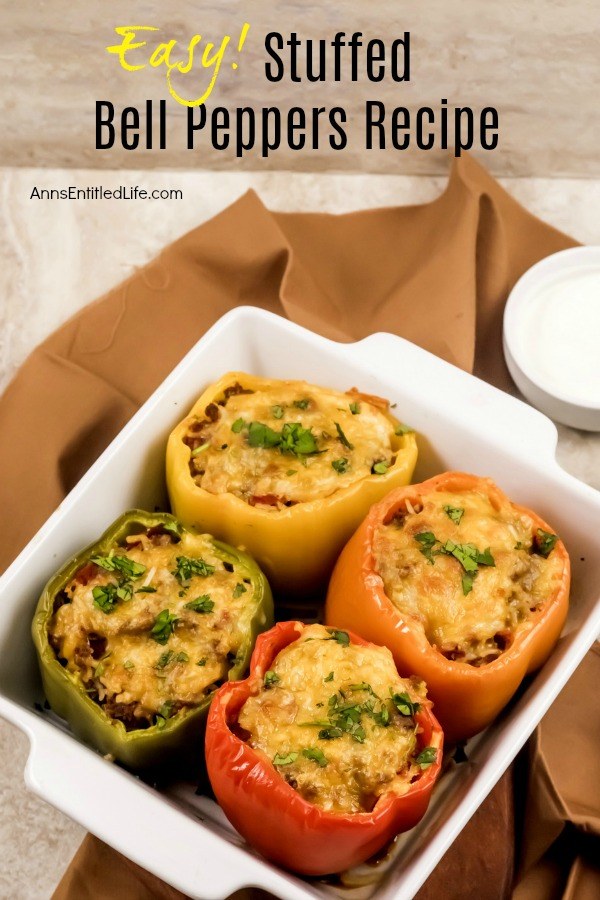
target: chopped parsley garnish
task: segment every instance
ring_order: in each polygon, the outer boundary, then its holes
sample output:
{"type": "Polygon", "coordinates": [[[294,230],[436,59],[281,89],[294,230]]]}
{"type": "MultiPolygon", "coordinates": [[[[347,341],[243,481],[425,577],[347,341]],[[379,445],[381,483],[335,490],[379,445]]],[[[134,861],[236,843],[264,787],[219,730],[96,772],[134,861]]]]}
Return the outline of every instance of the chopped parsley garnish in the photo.
{"type": "Polygon", "coordinates": [[[281,440],[281,435],[267,425],[259,422],[251,422],[248,431],[248,442],[251,447],[270,448],[280,445],[281,440]]]}
{"type": "Polygon", "coordinates": [[[253,447],[269,449],[278,447],[281,453],[289,453],[300,457],[320,453],[315,437],[310,429],[305,428],[299,423],[285,423],[280,433],[259,422],[251,422],[248,431],[248,444],[253,447]]]}
{"type": "Polygon", "coordinates": [[[343,731],[339,728],[334,726],[330,726],[321,729],[318,734],[318,738],[324,740],[332,740],[340,737],[343,735],[343,731]]]}
{"type": "Polygon", "coordinates": [[[423,769],[427,768],[437,761],[437,748],[433,747],[425,747],[418,755],[415,759],[415,762],[423,769]]]}
{"type": "Polygon", "coordinates": [[[185,663],[189,661],[189,657],[187,653],[185,651],[181,651],[177,654],[176,659],[176,661],[180,663],[185,663]]]}
{"type": "Polygon", "coordinates": [[[110,583],[103,586],[97,586],[93,588],[92,593],[93,601],[94,605],[104,613],[109,614],[113,612],[119,600],[125,601],[131,599],[131,588],[128,584],[120,585],[110,583]]]}
{"type": "Polygon", "coordinates": [[[339,474],[343,474],[347,472],[349,467],[349,460],[346,458],[340,458],[332,461],[331,465],[335,471],[339,474]]]}
{"type": "Polygon", "coordinates": [[[394,706],[402,716],[411,717],[415,715],[420,708],[420,704],[413,701],[407,693],[403,692],[401,693],[392,693],[391,698],[394,706]]]}
{"type": "Polygon", "coordinates": [[[207,658],[206,657],[202,657],[196,664],[196,665],[201,667],[205,666],[207,662],[207,658]]]}
{"type": "Polygon", "coordinates": [[[286,476],[289,477],[290,477],[297,473],[297,470],[296,470],[291,469],[286,471],[286,476]]]}
{"type": "Polygon", "coordinates": [[[414,536],[416,541],[421,544],[421,551],[431,564],[434,564],[434,555],[442,554],[454,557],[462,566],[466,574],[461,579],[463,595],[468,595],[473,588],[473,580],[477,576],[480,566],[495,566],[495,562],[489,547],[482,552],[472,543],[458,544],[449,539],[442,545],[432,532],[424,532],[414,536]]]}
{"type": "Polygon", "coordinates": [[[337,430],[338,437],[341,442],[348,450],[354,450],[354,445],[349,441],[341,427],[339,423],[335,422],[336,432],[337,430]]]}
{"type": "Polygon", "coordinates": [[[314,761],[321,767],[327,766],[328,762],[325,756],[321,750],[317,748],[306,748],[302,750],[302,755],[306,758],[314,761]]]}
{"type": "Polygon", "coordinates": [[[448,504],[443,506],[444,511],[453,522],[458,526],[463,516],[465,511],[463,508],[453,507],[448,504]]]}
{"type": "Polygon", "coordinates": [[[421,552],[433,566],[434,563],[433,554],[433,547],[438,542],[433,532],[423,532],[414,536],[415,540],[421,545],[420,548],[421,552]]]}
{"type": "Polygon", "coordinates": [[[402,423],[395,427],[395,436],[401,436],[410,433],[414,433],[414,429],[407,425],[402,423]]]}
{"type": "Polygon", "coordinates": [[[128,578],[137,578],[146,572],[146,566],[136,562],[128,557],[124,556],[109,556],[104,557],[98,556],[91,557],[91,562],[106,570],[111,572],[116,571],[128,578]]]}
{"type": "Polygon", "coordinates": [[[297,408],[299,409],[306,410],[310,403],[310,399],[306,398],[304,399],[294,401],[293,405],[297,408]]]}
{"type": "Polygon", "coordinates": [[[474,574],[468,573],[462,574],[461,583],[462,587],[463,595],[466,596],[471,592],[473,588],[474,578],[474,574]]]}
{"type": "Polygon", "coordinates": [[[373,464],[371,471],[373,475],[374,474],[383,475],[387,473],[390,464],[386,460],[382,460],[373,464]]]}
{"type": "Polygon", "coordinates": [[[186,609],[189,609],[195,612],[205,614],[213,611],[215,604],[207,593],[198,597],[188,602],[184,605],[186,609]]]}
{"type": "Polygon", "coordinates": [[[241,432],[245,426],[245,422],[243,418],[239,418],[234,421],[231,427],[231,431],[236,434],[241,432]]]}
{"type": "Polygon", "coordinates": [[[284,411],[283,407],[279,405],[276,405],[271,408],[271,412],[272,416],[276,419],[280,419],[284,416],[284,411]]]}
{"type": "Polygon", "coordinates": [[[176,615],[170,613],[169,609],[163,609],[156,618],[150,633],[153,640],[162,645],[166,644],[169,638],[173,632],[178,619],[176,615]]]}
{"type": "Polygon", "coordinates": [[[247,589],[243,583],[237,583],[232,593],[233,598],[236,599],[240,597],[243,593],[247,592],[247,589]]]}
{"type": "Polygon", "coordinates": [[[264,680],[264,684],[266,688],[271,687],[279,682],[280,682],[280,678],[273,670],[269,670],[265,673],[264,680]]]}
{"type": "Polygon", "coordinates": [[[296,752],[290,752],[286,755],[280,754],[276,754],[273,758],[273,764],[277,766],[281,766],[293,764],[296,760],[299,754],[296,752]]]}
{"type": "Polygon", "coordinates": [[[548,532],[538,527],[533,539],[533,546],[534,552],[546,558],[547,558],[554,548],[558,539],[557,535],[548,532]]]}
{"type": "Polygon", "coordinates": [[[213,574],[215,570],[214,566],[207,563],[201,558],[192,558],[181,556],[176,557],[176,568],[172,573],[180,583],[188,581],[195,576],[207,577],[213,574]]]}
{"type": "Polygon", "coordinates": [[[287,423],[282,427],[280,449],[282,453],[288,452],[298,456],[302,456],[314,454],[319,452],[316,440],[310,429],[307,429],[298,423],[287,423]]]}
{"type": "Polygon", "coordinates": [[[123,664],[123,665],[126,670],[130,670],[136,667],[133,661],[129,660],[125,660],[123,664]]]}
{"type": "Polygon", "coordinates": [[[159,658],[155,666],[157,668],[162,670],[170,663],[175,653],[171,650],[163,652],[159,658]]]}
{"type": "Polygon", "coordinates": [[[330,640],[331,639],[337,641],[340,645],[345,646],[349,646],[350,642],[349,636],[347,632],[339,630],[333,629],[328,629],[331,636],[330,640]]]}
{"type": "Polygon", "coordinates": [[[352,414],[355,415],[360,414],[361,410],[360,408],[360,404],[358,402],[354,401],[349,404],[349,408],[352,414]]]}
{"type": "Polygon", "coordinates": [[[172,705],[168,700],[160,707],[159,711],[155,717],[156,721],[156,725],[161,731],[165,727],[168,719],[173,715],[172,709],[172,705]]]}
{"type": "Polygon", "coordinates": [[[136,590],[135,593],[153,593],[157,592],[157,588],[149,585],[149,586],[142,587],[136,590]]]}
{"type": "Polygon", "coordinates": [[[334,678],[334,672],[332,671],[323,679],[325,683],[326,682],[331,682],[334,678]]]}

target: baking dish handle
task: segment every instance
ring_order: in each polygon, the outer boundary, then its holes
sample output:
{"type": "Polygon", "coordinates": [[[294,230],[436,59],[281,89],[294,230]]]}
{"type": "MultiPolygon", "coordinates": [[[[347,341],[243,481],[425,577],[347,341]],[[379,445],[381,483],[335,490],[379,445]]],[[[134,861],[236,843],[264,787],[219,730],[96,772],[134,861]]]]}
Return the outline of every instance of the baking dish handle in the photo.
{"type": "Polygon", "coordinates": [[[25,771],[25,783],[35,794],[62,811],[118,851],[127,848],[128,857],[187,895],[205,900],[223,900],[242,888],[258,884],[265,885],[277,896],[291,900],[306,900],[314,895],[292,879],[280,874],[251,853],[202,824],[202,815],[197,811],[184,812],[166,797],[77,742],[71,736],[33,714],[22,726],[30,738],[31,747],[25,771]],[[139,803],[140,788],[148,793],[143,803],[139,803]],[[169,834],[169,850],[165,852],[165,834],[169,834]],[[172,872],[181,873],[175,883],[172,872]]]}

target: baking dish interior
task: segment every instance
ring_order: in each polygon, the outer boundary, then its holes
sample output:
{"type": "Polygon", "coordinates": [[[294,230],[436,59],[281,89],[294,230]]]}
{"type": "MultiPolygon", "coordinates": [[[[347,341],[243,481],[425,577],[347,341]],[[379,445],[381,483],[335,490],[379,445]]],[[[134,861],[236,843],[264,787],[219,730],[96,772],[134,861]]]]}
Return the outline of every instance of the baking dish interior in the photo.
{"type": "MultiPolygon", "coordinates": [[[[379,897],[398,890],[398,858],[407,872],[424,847],[446,826],[445,843],[452,831],[446,827],[471,781],[502,742],[504,753],[497,766],[497,776],[511,759],[507,742],[513,741],[512,756],[526,736],[523,718],[530,704],[532,727],[540,716],[536,696],[546,684],[549,697],[553,677],[596,608],[600,589],[600,504],[597,494],[560,470],[554,460],[554,432],[548,421],[525,405],[446,364],[410,344],[388,335],[375,335],[357,344],[335,344],[272,315],[242,308],[223,318],[179,365],[98,460],[0,580],[0,696],[10,702],[0,710],[22,727],[28,727],[18,710],[47,718],[60,728],[67,728],[41,707],[43,698],[30,631],[32,614],[44,584],[66,558],[94,540],[127,508],[165,509],[164,450],[170,429],[185,415],[205,386],[229,368],[277,378],[303,379],[342,390],[353,387],[388,398],[395,405],[394,415],[417,430],[420,454],[415,482],[450,468],[492,477],[513,500],[536,510],[559,533],[571,555],[573,574],[571,607],[562,638],[547,665],[521,691],[493,727],[467,744],[467,762],[451,764],[422,824],[399,840],[388,862],[347,875],[343,896],[369,897],[377,888],[379,897]]],[[[172,784],[164,790],[179,808],[238,846],[242,843],[209,796],[195,794],[196,785],[172,784]]],[[[337,892],[343,881],[305,883],[310,895],[337,892]]]]}

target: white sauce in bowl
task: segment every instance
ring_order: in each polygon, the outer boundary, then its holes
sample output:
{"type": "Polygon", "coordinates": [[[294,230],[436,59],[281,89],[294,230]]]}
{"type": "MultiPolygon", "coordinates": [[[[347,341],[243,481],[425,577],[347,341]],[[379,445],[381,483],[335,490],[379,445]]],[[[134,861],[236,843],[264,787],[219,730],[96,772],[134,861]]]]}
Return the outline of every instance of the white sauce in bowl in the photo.
{"type": "Polygon", "coordinates": [[[519,325],[521,347],[534,376],[557,396],[567,398],[587,406],[600,407],[600,265],[590,265],[570,269],[553,275],[541,283],[522,306],[519,325]]]}

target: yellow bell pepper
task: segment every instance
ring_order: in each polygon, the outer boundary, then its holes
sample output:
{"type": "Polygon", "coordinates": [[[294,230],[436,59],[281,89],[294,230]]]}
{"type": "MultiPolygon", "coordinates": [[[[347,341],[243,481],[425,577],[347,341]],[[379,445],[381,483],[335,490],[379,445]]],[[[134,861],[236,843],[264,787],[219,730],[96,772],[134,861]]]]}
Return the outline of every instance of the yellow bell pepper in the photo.
{"type": "Polygon", "coordinates": [[[212,405],[207,417],[215,416],[215,408],[232,393],[261,391],[272,387],[278,381],[238,372],[227,374],[204,391],[188,415],[172,432],[168,441],[166,459],[167,484],[173,513],[184,522],[214,534],[233,545],[245,548],[261,565],[275,590],[287,596],[310,595],[324,589],[339,553],[370,507],[392,489],[409,484],[417,459],[417,444],[415,434],[405,428],[391,415],[386,401],[353,391],[349,395],[349,401],[368,403],[377,407],[399,431],[392,438],[393,463],[380,474],[374,473],[340,488],[328,496],[279,508],[252,505],[233,493],[212,493],[197,485],[190,471],[192,450],[184,440],[191,423],[206,418],[208,406],[212,405]]]}

